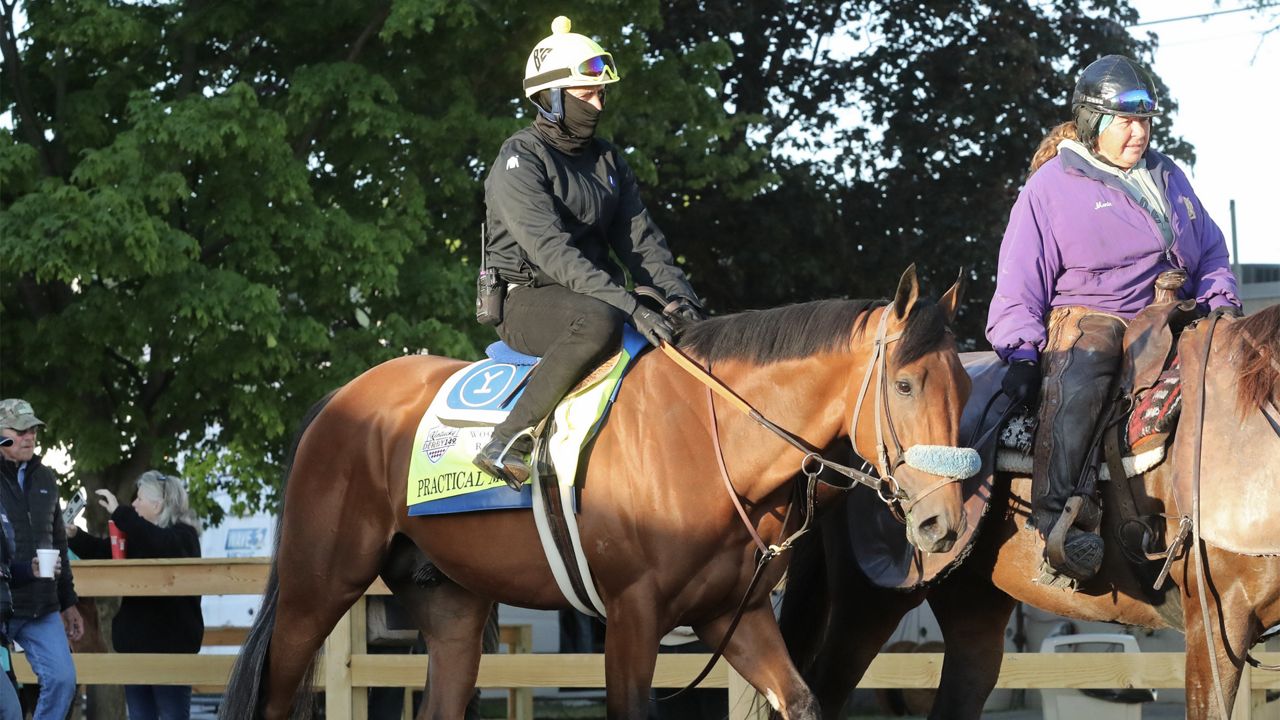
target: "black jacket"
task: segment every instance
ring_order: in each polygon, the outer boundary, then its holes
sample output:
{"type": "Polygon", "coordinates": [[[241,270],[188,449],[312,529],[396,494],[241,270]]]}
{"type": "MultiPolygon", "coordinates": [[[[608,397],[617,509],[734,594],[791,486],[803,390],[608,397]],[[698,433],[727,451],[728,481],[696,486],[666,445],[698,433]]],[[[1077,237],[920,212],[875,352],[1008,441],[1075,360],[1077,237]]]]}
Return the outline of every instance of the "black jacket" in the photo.
{"type": "Polygon", "coordinates": [[[682,271],[677,266],[662,234],[643,205],[634,175],[614,146],[598,137],[577,157],[553,149],[530,127],[515,133],[502,147],[484,184],[487,213],[487,265],[497,269],[502,279],[512,284],[558,285],[605,302],[631,315],[638,303],[625,288],[625,275],[610,256],[610,250],[623,263],[637,286],[655,286],[670,298],[683,297],[700,304],[682,271]]]}
{"type": "MultiPolygon", "coordinates": [[[[112,625],[112,641],[114,650],[119,653],[197,653],[203,641],[204,625],[199,595],[176,597],[124,597],[112,625]]],[[[126,536],[126,554],[129,559],[201,557],[198,533],[194,527],[182,522],[162,528],[140,517],[132,507],[121,504],[112,514],[111,519],[126,536]]],[[[106,559],[111,557],[109,540],[79,532],[69,540],[71,549],[83,559],[106,559]]]]}
{"type": "Polygon", "coordinates": [[[43,465],[38,455],[27,463],[25,489],[20,489],[17,480],[18,465],[6,459],[0,459],[0,499],[14,531],[15,551],[12,562],[29,566],[41,546],[59,549],[62,560],[61,574],[55,580],[39,579],[22,587],[12,588],[14,618],[38,618],[50,612],[66,610],[77,602],[71,566],[67,556],[67,545],[58,492],[58,482],[52,471],[43,465]]]}

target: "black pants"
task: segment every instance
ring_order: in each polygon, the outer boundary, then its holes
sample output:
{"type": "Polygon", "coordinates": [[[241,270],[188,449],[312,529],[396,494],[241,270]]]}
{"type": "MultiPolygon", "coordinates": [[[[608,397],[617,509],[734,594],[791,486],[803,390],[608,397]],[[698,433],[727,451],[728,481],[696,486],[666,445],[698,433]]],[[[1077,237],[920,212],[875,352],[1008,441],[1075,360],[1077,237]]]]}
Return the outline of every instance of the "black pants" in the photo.
{"type": "Polygon", "coordinates": [[[538,287],[517,286],[509,291],[503,307],[503,321],[496,328],[501,339],[517,351],[544,358],[530,374],[527,386],[505,421],[495,428],[494,437],[506,441],[523,429],[534,426],[553,411],[556,405],[572,387],[603,361],[619,350],[625,313],[604,302],[557,285],[538,287]]]}

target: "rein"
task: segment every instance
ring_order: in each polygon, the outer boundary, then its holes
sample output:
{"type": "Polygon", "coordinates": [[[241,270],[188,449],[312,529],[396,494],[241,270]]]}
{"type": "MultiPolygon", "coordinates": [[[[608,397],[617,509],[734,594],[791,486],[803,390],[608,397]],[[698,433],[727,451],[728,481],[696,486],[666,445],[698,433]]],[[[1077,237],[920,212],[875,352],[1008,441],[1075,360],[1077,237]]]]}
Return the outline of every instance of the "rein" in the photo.
{"type": "MultiPolygon", "coordinates": [[[[954,479],[947,478],[931,487],[913,501],[901,489],[890,473],[904,462],[904,455],[890,416],[888,424],[897,462],[890,468],[884,440],[880,410],[889,411],[883,395],[887,384],[887,353],[884,346],[901,337],[901,332],[886,336],[886,323],[889,310],[885,308],[874,344],[875,350],[863,379],[856,404],[851,439],[855,437],[861,406],[877,366],[882,374],[875,395],[876,415],[877,453],[886,472],[884,479],[871,474],[864,460],[863,469],[856,469],[824,458],[817,450],[766,417],[674,345],[664,342],[659,346],[667,356],[706,387],[712,439],[718,466],[727,492],[741,521],[757,548],[759,557],[751,580],[719,644],[700,673],[682,689],[657,699],[663,701],[673,699],[696,687],[708,675],[725,651],[768,564],[775,558],[790,549],[794,542],[809,531],[816,503],[816,486],[819,481],[842,490],[849,490],[859,484],[871,487],[899,520],[905,523],[905,515],[916,502],[954,479]],[[799,528],[778,544],[766,544],[752,523],[729,476],[719,438],[718,423],[714,405],[714,394],[720,395],[736,409],[802,453],[801,472],[806,476],[805,497],[806,508],[799,528]],[[835,485],[819,479],[824,466],[852,480],[848,486],[835,485]],[[907,502],[905,511],[899,506],[907,502]]],[[[795,500],[789,500],[781,530],[785,532],[795,500]]]]}
{"type": "Polygon", "coordinates": [[[1210,655],[1210,665],[1219,713],[1224,719],[1229,716],[1220,674],[1205,589],[1206,571],[1200,532],[1200,487],[1206,393],[1207,388],[1206,375],[1216,325],[1220,316],[1210,315],[1208,322],[1198,381],[1200,388],[1196,424],[1196,441],[1192,472],[1193,503],[1191,528],[1198,592],[1207,651],[1210,655]]]}
{"type": "MultiPolygon", "coordinates": [[[[823,484],[847,491],[859,483],[875,490],[882,501],[888,504],[901,521],[903,515],[897,505],[904,502],[914,505],[911,498],[902,490],[890,473],[887,458],[881,465],[887,470],[883,478],[866,471],[873,470],[864,460],[862,468],[853,468],[822,457],[817,450],[766,417],[674,345],[663,342],[659,348],[680,367],[728,402],[736,409],[803,454],[801,469],[806,475],[818,476],[818,470],[810,471],[810,463],[814,462],[851,480],[848,486],[836,485],[820,479],[823,484]]],[[[899,338],[901,333],[885,336],[886,308],[875,342],[875,353],[870,361],[859,392],[851,438],[855,437],[857,417],[871,378],[877,366],[884,368],[886,355],[882,347],[899,338]]],[[[897,457],[893,470],[903,463],[903,455],[890,416],[889,426],[897,457]]],[[[877,412],[877,451],[883,457],[887,456],[883,440],[881,420],[877,412]]],[[[877,385],[876,408],[884,407],[887,416],[888,409],[882,398],[885,382],[877,385]]]]}

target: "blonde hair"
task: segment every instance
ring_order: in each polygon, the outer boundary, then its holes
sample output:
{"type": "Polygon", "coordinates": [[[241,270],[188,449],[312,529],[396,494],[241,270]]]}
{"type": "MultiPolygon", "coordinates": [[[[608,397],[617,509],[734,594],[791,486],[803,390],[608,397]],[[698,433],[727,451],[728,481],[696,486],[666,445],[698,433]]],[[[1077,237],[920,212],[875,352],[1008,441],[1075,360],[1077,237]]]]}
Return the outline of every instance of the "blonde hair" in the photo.
{"type": "Polygon", "coordinates": [[[188,494],[182,480],[176,476],[169,476],[157,471],[152,470],[143,473],[137,480],[137,491],[139,495],[145,491],[149,496],[160,501],[161,509],[156,520],[156,525],[160,527],[169,527],[180,522],[192,526],[199,535],[201,531],[200,522],[189,506],[188,494]]]}
{"type": "Polygon", "coordinates": [[[1079,141],[1079,136],[1074,121],[1066,121],[1052,128],[1042,141],[1033,155],[1028,174],[1028,178],[1042,166],[1057,155],[1059,142],[1065,139],[1079,141]]]}

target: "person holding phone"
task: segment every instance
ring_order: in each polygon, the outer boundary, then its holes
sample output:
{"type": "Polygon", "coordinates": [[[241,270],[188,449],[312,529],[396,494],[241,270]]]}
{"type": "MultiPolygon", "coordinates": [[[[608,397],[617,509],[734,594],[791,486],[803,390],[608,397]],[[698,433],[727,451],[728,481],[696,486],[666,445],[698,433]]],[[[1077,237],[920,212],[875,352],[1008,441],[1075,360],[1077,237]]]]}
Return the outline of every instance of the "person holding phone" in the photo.
{"type": "MultiPolygon", "coordinates": [[[[171,558],[200,557],[200,523],[189,507],[187,492],[180,478],[151,470],[138,477],[135,497],[131,505],[122,505],[110,490],[98,489],[99,505],[109,513],[111,521],[128,537],[128,558],[171,558]]],[[[204,625],[199,596],[181,597],[125,597],[112,623],[112,643],[116,653],[198,653],[203,640],[204,625]]],[[[190,717],[191,686],[129,685],[124,688],[129,720],[184,720],[190,717]]],[[[106,559],[111,557],[110,541],[81,532],[73,525],[67,525],[70,548],[82,558],[106,559]]]]}

